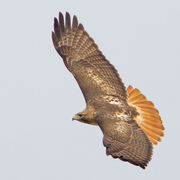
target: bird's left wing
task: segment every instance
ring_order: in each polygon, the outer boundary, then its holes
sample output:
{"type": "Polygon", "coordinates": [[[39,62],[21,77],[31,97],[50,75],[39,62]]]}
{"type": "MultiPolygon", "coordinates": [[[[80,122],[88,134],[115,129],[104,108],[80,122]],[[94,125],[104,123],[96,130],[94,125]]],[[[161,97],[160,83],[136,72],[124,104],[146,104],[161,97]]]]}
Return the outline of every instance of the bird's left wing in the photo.
{"type": "Polygon", "coordinates": [[[123,120],[118,121],[114,119],[112,116],[109,120],[109,117],[105,115],[101,115],[103,116],[99,116],[96,120],[104,135],[103,142],[103,143],[106,148],[106,155],[110,155],[114,158],[118,158],[123,161],[127,161],[144,169],[150,161],[152,156],[152,151],[153,149],[152,144],[149,140],[146,134],[141,129],[138,124],[134,120],[130,121],[121,121],[123,120]]]}

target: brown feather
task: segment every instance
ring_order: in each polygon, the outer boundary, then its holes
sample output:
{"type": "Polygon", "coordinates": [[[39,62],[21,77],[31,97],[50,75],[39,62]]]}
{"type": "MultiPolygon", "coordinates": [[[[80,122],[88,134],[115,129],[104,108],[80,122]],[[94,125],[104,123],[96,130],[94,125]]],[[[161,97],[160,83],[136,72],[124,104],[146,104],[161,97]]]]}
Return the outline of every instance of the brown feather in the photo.
{"type": "Polygon", "coordinates": [[[152,152],[152,144],[149,140],[145,133],[137,126],[135,122],[130,126],[127,122],[123,122],[121,125],[121,129],[118,128],[117,127],[118,123],[115,123],[107,119],[106,115],[104,115],[99,117],[97,121],[103,132],[104,136],[103,143],[105,147],[107,147],[106,151],[107,155],[112,155],[113,158],[118,158],[124,161],[127,161],[135,165],[137,165],[144,169],[147,165],[150,160],[151,160],[152,152]],[[122,131],[123,128],[124,129],[125,127],[126,131],[122,131]],[[102,118],[104,119],[102,122],[102,118]]]}
{"type": "Polygon", "coordinates": [[[126,102],[126,90],[116,70],[105,57],[94,42],[94,41],[88,34],[84,29],[83,25],[78,23],[76,16],[73,17],[72,29],[70,23],[70,17],[69,13],[66,13],[65,26],[64,23],[64,19],[62,13],[59,13],[59,24],[57,23],[57,19],[55,19],[54,26],[55,34],[55,38],[53,34],[53,41],[55,48],[60,55],[63,59],[66,66],[71,72],[75,77],[82,91],[87,102],[92,98],[96,96],[96,91],[102,94],[112,94],[120,96],[126,102]],[[91,88],[95,90],[86,92],[87,88],[80,82],[85,82],[86,79],[86,86],[91,88]],[[81,61],[88,62],[83,64],[81,61]]]}

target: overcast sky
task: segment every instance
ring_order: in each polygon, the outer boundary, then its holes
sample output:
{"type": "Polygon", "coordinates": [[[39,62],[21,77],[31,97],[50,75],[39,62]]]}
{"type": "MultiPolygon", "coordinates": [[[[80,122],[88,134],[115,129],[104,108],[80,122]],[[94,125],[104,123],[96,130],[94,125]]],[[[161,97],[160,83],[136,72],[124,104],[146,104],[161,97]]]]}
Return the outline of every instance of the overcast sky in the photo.
{"type": "Polygon", "coordinates": [[[180,143],[180,119],[179,115],[180,109],[179,101],[180,79],[180,0],[126,0],[107,1],[101,0],[93,0],[89,1],[81,0],[41,0],[37,1],[23,0],[0,0],[0,7],[0,180],[70,180],[74,179],[83,180],[122,180],[136,179],[140,180],[173,179],[179,179],[180,143]],[[98,127],[88,125],[77,122],[72,122],[73,115],[85,108],[85,102],[81,92],[75,80],[64,65],[62,60],[53,47],[51,36],[53,28],[53,19],[58,16],[60,10],[64,15],[67,10],[73,17],[74,13],[106,57],[116,68],[126,86],[130,84],[137,88],[151,100],[159,111],[166,129],[162,143],[155,147],[153,158],[146,170],[107,156],[102,141],[102,133],[98,127]]]}

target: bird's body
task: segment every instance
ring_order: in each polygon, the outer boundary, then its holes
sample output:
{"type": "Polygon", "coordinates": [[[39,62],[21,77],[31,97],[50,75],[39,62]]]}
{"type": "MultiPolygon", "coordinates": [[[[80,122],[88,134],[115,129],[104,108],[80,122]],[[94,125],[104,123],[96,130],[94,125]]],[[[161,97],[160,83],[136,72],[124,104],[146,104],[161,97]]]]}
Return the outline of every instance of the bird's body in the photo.
{"type": "Polygon", "coordinates": [[[163,132],[164,128],[158,111],[154,108],[154,104],[147,100],[145,96],[138,90],[130,86],[127,91],[115,67],[109,62],[98,48],[94,41],[83,28],[82,24],[79,24],[75,15],[73,19],[72,27],[69,13],[66,13],[66,17],[65,22],[62,14],[60,12],[59,17],[59,24],[55,17],[54,30],[56,31],[52,33],[53,42],[56,50],[63,59],[64,63],[69,71],[73,74],[81,89],[87,105],[85,110],[75,115],[73,119],[92,125],[98,125],[104,134],[103,143],[106,148],[107,155],[112,155],[113,158],[118,158],[124,161],[127,161],[135,165],[145,168],[151,159],[153,146],[152,143],[157,144],[157,141],[161,141],[160,136],[164,136],[163,132]]]}

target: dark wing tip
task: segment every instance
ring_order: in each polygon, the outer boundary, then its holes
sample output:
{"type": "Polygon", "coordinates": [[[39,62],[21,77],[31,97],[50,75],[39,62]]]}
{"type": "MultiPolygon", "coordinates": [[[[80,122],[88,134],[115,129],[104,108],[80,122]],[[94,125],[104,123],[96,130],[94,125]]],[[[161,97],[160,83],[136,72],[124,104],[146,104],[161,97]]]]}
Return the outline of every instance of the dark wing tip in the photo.
{"type": "Polygon", "coordinates": [[[54,19],[54,26],[58,26],[58,21],[56,17],[54,19]]]}
{"type": "Polygon", "coordinates": [[[78,27],[79,28],[77,29],[84,30],[84,28],[82,24],[80,23],[78,27]]]}
{"type": "Polygon", "coordinates": [[[64,18],[62,13],[60,11],[59,14],[59,23],[61,31],[63,34],[65,31],[64,22],[64,18]]]}
{"type": "Polygon", "coordinates": [[[71,29],[71,20],[70,15],[67,11],[66,13],[65,19],[66,25],[66,29],[71,29]]]}
{"type": "MultiPolygon", "coordinates": [[[[62,33],[66,32],[65,31],[65,29],[71,29],[71,17],[69,13],[67,12],[66,11],[65,18],[65,23],[64,21],[64,17],[62,13],[60,11],[59,13],[59,24],[61,32],[62,33]]],[[[72,25],[72,29],[73,27],[77,27],[81,30],[84,30],[84,28],[82,24],[81,25],[80,23],[78,27],[78,20],[75,14],[73,17],[72,25]]],[[[57,19],[55,18],[56,20],[54,21],[57,21],[56,24],[58,24],[58,22],[57,19]]]]}
{"type": "Polygon", "coordinates": [[[54,31],[57,38],[60,39],[61,34],[60,36],[60,30],[57,18],[54,18],[54,31]]]}
{"type": "Polygon", "coordinates": [[[66,16],[70,16],[69,12],[66,11],[66,16]]]}
{"type": "Polygon", "coordinates": [[[73,19],[72,27],[78,27],[78,20],[76,16],[74,14],[73,19]]]}

